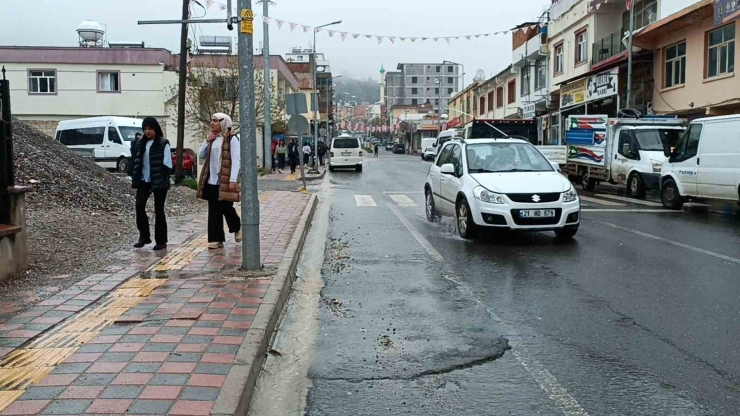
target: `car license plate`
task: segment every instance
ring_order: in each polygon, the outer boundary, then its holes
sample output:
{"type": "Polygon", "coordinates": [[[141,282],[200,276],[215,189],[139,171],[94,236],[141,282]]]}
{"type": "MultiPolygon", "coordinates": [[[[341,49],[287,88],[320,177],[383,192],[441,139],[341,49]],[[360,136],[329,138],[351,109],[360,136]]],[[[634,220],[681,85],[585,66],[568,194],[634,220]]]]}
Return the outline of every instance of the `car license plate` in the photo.
{"type": "Polygon", "coordinates": [[[351,156],[351,152],[342,152],[341,155],[347,157],[347,156],[351,156]]]}
{"type": "Polygon", "coordinates": [[[520,218],[549,218],[556,217],[555,210],[549,209],[545,209],[541,210],[520,210],[520,218]]]}

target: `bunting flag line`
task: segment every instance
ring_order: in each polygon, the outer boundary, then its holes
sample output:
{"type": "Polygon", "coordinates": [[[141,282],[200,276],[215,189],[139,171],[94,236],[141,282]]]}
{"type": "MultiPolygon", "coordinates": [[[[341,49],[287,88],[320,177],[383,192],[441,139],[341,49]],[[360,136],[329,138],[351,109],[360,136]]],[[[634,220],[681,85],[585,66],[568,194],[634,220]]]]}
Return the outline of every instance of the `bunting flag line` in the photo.
{"type": "MultiPolygon", "coordinates": [[[[440,39],[444,39],[447,44],[451,44],[451,40],[460,40],[461,38],[470,41],[474,38],[487,37],[495,35],[523,32],[526,36],[530,30],[537,31],[546,26],[546,23],[536,23],[530,25],[508,30],[485,33],[448,36],[426,37],[392,36],[369,34],[361,34],[351,33],[353,40],[363,35],[368,39],[376,39],[380,45],[385,38],[389,40],[391,44],[395,44],[396,38],[401,42],[410,41],[412,44],[418,40],[424,42],[428,40],[432,40],[437,43],[440,39]]],[[[303,33],[308,33],[312,30],[315,33],[320,33],[322,29],[307,25],[281,20],[266,16],[262,16],[263,22],[267,24],[274,22],[278,29],[282,29],[283,24],[288,23],[291,33],[300,25],[303,29],[303,33]]],[[[211,0],[204,0],[205,8],[208,10],[217,4],[222,12],[227,9],[227,5],[221,1],[211,0]]],[[[588,10],[594,9],[599,10],[601,6],[615,0],[589,0],[588,10]]],[[[343,42],[350,33],[346,32],[339,32],[343,42]]],[[[327,30],[329,37],[333,37],[338,31],[331,30],[327,30]]],[[[561,19],[566,16],[564,15],[552,20],[556,21],[561,19]]],[[[586,13],[585,8],[581,13],[586,13]]],[[[631,0],[626,4],[632,4],[631,0]]],[[[256,12],[254,16],[259,16],[256,12]]]]}

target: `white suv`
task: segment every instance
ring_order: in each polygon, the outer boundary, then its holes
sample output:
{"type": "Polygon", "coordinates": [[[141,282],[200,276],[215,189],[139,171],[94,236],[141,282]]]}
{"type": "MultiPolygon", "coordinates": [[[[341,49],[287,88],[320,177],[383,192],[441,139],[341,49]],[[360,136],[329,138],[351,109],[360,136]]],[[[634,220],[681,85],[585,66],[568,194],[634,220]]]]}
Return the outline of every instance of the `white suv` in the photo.
{"type": "Polygon", "coordinates": [[[441,149],[435,163],[430,169],[425,187],[427,220],[434,221],[437,213],[455,216],[459,235],[466,239],[475,237],[480,228],[485,227],[523,231],[554,231],[558,237],[571,238],[577,233],[580,221],[580,204],[578,196],[571,184],[536,147],[523,140],[507,138],[503,139],[474,139],[449,141],[441,149]]]}

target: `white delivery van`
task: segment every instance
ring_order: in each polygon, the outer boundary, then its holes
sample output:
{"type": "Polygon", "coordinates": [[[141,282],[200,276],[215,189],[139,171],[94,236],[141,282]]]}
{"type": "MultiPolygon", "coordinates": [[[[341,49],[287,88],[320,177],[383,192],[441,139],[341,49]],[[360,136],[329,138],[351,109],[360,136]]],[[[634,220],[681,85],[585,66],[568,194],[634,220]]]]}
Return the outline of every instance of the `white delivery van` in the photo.
{"type": "Polygon", "coordinates": [[[142,134],[142,119],[115,117],[94,117],[88,118],[61,121],[57,127],[55,139],[72,150],[77,149],[89,149],[94,151],[95,161],[101,167],[115,170],[119,172],[127,172],[130,155],[130,145],[137,133],[142,134]]]}
{"type": "Polygon", "coordinates": [[[355,168],[357,172],[362,172],[362,149],[360,143],[360,139],[354,137],[350,135],[340,135],[340,136],[332,140],[330,151],[329,169],[332,173],[337,168],[355,168]]]}
{"type": "Polygon", "coordinates": [[[667,208],[680,209],[684,202],[690,198],[740,201],[740,115],[732,115],[704,118],[694,120],[672,149],[667,146],[665,152],[668,158],[662,165],[660,182],[662,203],[667,208]]]}

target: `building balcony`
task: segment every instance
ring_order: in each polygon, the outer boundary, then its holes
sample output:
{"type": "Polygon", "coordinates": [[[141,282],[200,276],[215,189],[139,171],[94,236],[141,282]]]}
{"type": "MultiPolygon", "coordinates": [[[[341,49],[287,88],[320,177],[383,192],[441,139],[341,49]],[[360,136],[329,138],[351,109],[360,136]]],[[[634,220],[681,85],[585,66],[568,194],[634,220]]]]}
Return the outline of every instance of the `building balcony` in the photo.
{"type": "Polygon", "coordinates": [[[625,31],[620,32],[613,32],[599,40],[595,41],[592,46],[591,65],[597,64],[619,54],[627,50],[622,41],[622,37],[621,33],[625,31]]]}

